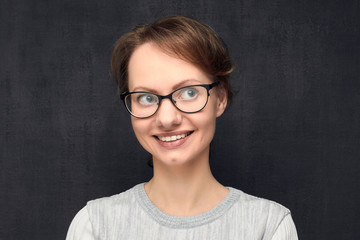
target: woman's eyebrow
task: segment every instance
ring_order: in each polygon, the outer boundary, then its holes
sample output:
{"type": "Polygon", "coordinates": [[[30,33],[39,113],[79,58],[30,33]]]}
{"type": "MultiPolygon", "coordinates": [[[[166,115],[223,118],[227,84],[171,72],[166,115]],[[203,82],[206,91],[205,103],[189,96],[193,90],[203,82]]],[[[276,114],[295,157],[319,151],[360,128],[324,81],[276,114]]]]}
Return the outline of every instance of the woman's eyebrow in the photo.
{"type": "Polygon", "coordinates": [[[129,92],[143,91],[152,93],[156,93],[158,92],[154,89],[149,88],[145,87],[136,87],[131,91],[129,92]]]}
{"type": "MultiPolygon", "coordinates": [[[[195,79],[186,79],[174,85],[172,88],[173,91],[185,86],[195,84],[203,84],[203,83],[195,79]]],[[[144,91],[152,93],[158,93],[157,90],[146,87],[144,87],[138,86],[140,87],[136,87],[130,92],[143,91],[144,91]]]]}
{"type": "Polygon", "coordinates": [[[198,84],[202,84],[201,82],[195,79],[187,79],[179,83],[174,85],[172,90],[176,90],[182,87],[188,86],[189,85],[198,84]]]}

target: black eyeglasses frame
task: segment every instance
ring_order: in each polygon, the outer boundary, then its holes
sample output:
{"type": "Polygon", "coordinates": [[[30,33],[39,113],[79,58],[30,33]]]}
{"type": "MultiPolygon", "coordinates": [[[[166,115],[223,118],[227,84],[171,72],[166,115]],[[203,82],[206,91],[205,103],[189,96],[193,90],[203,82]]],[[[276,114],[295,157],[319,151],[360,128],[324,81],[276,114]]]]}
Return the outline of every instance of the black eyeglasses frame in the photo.
{"type": "Polygon", "coordinates": [[[148,118],[154,115],[158,110],[163,99],[169,99],[178,110],[185,113],[195,113],[200,111],[206,107],[208,100],[208,98],[210,95],[209,91],[213,88],[219,85],[220,81],[217,81],[210,84],[201,84],[185,86],[175,90],[169,94],[167,95],[161,95],[149,92],[142,91],[130,92],[125,92],[120,94],[120,98],[123,102],[127,110],[132,116],[137,118],[142,119],[148,118]],[[196,87],[194,86],[198,86],[206,88],[207,92],[207,98],[206,102],[202,108],[196,111],[190,112],[184,111],[178,108],[176,104],[175,100],[173,100],[172,95],[176,92],[182,89],[192,87],[196,87]],[[126,104],[125,98],[129,95],[136,93],[149,93],[154,95],[158,97],[159,100],[157,108],[155,112],[149,116],[145,117],[139,117],[133,114],[129,109],[126,104]]]}

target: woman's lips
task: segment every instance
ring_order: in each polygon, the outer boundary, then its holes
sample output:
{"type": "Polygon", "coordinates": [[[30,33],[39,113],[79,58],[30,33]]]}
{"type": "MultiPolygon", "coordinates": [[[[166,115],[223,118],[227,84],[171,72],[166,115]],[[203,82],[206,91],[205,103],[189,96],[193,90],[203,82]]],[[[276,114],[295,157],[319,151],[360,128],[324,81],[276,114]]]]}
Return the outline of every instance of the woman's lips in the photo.
{"type": "Polygon", "coordinates": [[[165,136],[157,136],[157,137],[160,141],[167,142],[178,140],[184,138],[190,134],[192,132],[187,132],[189,133],[177,134],[179,135],[165,136]]]}
{"type": "Polygon", "coordinates": [[[188,138],[193,132],[194,131],[190,131],[190,132],[179,134],[170,135],[164,136],[154,136],[158,143],[162,146],[168,148],[173,148],[181,146],[188,138]]]}

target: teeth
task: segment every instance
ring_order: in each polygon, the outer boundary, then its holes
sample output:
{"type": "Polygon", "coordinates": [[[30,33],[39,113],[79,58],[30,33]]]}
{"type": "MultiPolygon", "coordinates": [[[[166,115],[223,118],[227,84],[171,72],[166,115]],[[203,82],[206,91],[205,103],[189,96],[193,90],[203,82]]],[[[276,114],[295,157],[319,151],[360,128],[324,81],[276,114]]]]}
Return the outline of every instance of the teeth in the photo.
{"type": "Polygon", "coordinates": [[[160,136],[158,137],[161,141],[168,142],[177,140],[185,137],[189,135],[188,132],[187,134],[183,134],[171,136],[167,136],[165,137],[160,136]]]}

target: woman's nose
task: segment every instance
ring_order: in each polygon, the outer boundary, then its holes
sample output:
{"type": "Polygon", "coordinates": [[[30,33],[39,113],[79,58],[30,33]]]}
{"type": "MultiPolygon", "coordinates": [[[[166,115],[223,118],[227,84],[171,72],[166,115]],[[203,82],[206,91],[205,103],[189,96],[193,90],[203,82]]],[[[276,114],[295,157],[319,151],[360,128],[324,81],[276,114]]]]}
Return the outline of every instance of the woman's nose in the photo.
{"type": "Polygon", "coordinates": [[[182,114],[173,104],[170,99],[165,99],[161,101],[159,108],[156,114],[155,114],[157,126],[162,128],[169,129],[170,129],[180,124],[182,119],[182,114]]]}

